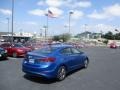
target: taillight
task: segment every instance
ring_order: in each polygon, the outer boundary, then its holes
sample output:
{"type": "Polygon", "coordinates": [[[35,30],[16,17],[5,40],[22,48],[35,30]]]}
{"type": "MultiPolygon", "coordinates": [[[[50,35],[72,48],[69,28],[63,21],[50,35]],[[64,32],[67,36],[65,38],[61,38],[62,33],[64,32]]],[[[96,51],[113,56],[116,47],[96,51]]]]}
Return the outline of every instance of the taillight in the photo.
{"type": "Polygon", "coordinates": [[[53,62],[57,59],[53,57],[46,57],[48,58],[43,58],[39,59],[40,61],[45,62],[53,62]]]}

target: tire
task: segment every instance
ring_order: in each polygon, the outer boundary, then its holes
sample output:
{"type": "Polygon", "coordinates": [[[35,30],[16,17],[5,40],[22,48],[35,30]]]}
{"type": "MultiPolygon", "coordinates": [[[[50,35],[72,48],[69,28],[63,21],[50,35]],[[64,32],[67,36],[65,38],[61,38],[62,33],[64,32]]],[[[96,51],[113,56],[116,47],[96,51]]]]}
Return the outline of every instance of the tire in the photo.
{"type": "Polygon", "coordinates": [[[58,70],[57,76],[57,80],[60,81],[64,80],[66,77],[66,70],[65,66],[60,66],[60,68],[58,70]]]}
{"type": "Polygon", "coordinates": [[[84,62],[84,68],[86,69],[88,67],[89,61],[87,58],[84,62]]]}
{"type": "Polygon", "coordinates": [[[15,51],[12,56],[15,58],[17,57],[17,53],[15,51]]]}

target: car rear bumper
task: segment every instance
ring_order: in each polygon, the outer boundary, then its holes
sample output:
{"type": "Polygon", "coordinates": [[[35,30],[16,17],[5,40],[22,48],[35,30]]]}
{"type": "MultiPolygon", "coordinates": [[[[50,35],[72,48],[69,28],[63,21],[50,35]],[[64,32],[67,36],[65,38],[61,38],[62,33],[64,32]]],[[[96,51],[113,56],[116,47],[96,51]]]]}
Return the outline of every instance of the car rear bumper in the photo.
{"type": "Polygon", "coordinates": [[[24,56],[28,53],[26,52],[17,52],[17,56],[22,57],[26,57],[24,56]]]}
{"type": "Polygon", "coordinates": [[[34,75],[32,76],[44,77],[50,79],[51,78],[55,78],[56,76],[56,70],[46,70],[46,68],[42,68],[42,69],[39,67],[35,67],[29,66],[25,64],[23,64],[22,67],[22,71],[26,73],[27,74],[34,75]]]}

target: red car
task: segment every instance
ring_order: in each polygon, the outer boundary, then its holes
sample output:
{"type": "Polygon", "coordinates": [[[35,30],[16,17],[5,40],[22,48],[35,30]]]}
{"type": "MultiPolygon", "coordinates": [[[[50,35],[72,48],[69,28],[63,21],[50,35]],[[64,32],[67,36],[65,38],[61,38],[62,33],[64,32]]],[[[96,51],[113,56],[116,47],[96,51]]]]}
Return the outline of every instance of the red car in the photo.
{"type": "Polygon", "coordinates": [[[24,57],[27,52],[31,51],[31,49],[29,48],[27,48],[20,44],[16,44],[4,43],[5,44],[1,44],[0,47],[1,47],[7,50],[8,56],[19,57],[19,56],[22,57],[20,56],[24,57]]]}
{"type": "Polygon", "coordinates": [[[117,48],[117,45],[115,43],[111,43],[110,46],[110,48],[117,48]]]}
{"type": "Polygon", "coordinates": [[[22,45],[24,46],[31,49],[31,50],[35,50],[35,46],[34,46],[30,43],[26,43],[22,45]]]}

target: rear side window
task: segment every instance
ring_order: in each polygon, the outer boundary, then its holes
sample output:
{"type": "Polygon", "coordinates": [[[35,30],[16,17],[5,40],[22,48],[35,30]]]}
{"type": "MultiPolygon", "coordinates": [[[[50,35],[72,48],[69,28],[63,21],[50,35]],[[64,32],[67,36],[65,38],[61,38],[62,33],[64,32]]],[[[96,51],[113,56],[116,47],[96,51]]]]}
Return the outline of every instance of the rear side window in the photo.
{"type": "Polygon", "coordinates": [[[81,52],[79,50],[75,48],[71,48],[73,54],[79,54],[81,52]]]}
{"type": "Polygon", "coordinates": [[[70,48],[66,48],[62,50],[61,49],[61,54],[72,54],[71,49],[70,48]]]}
{"type": "Polygon", "coordinates": [[[25,47],[23,45],[19,44],[14,44],[13,47],[25,47]]]}

